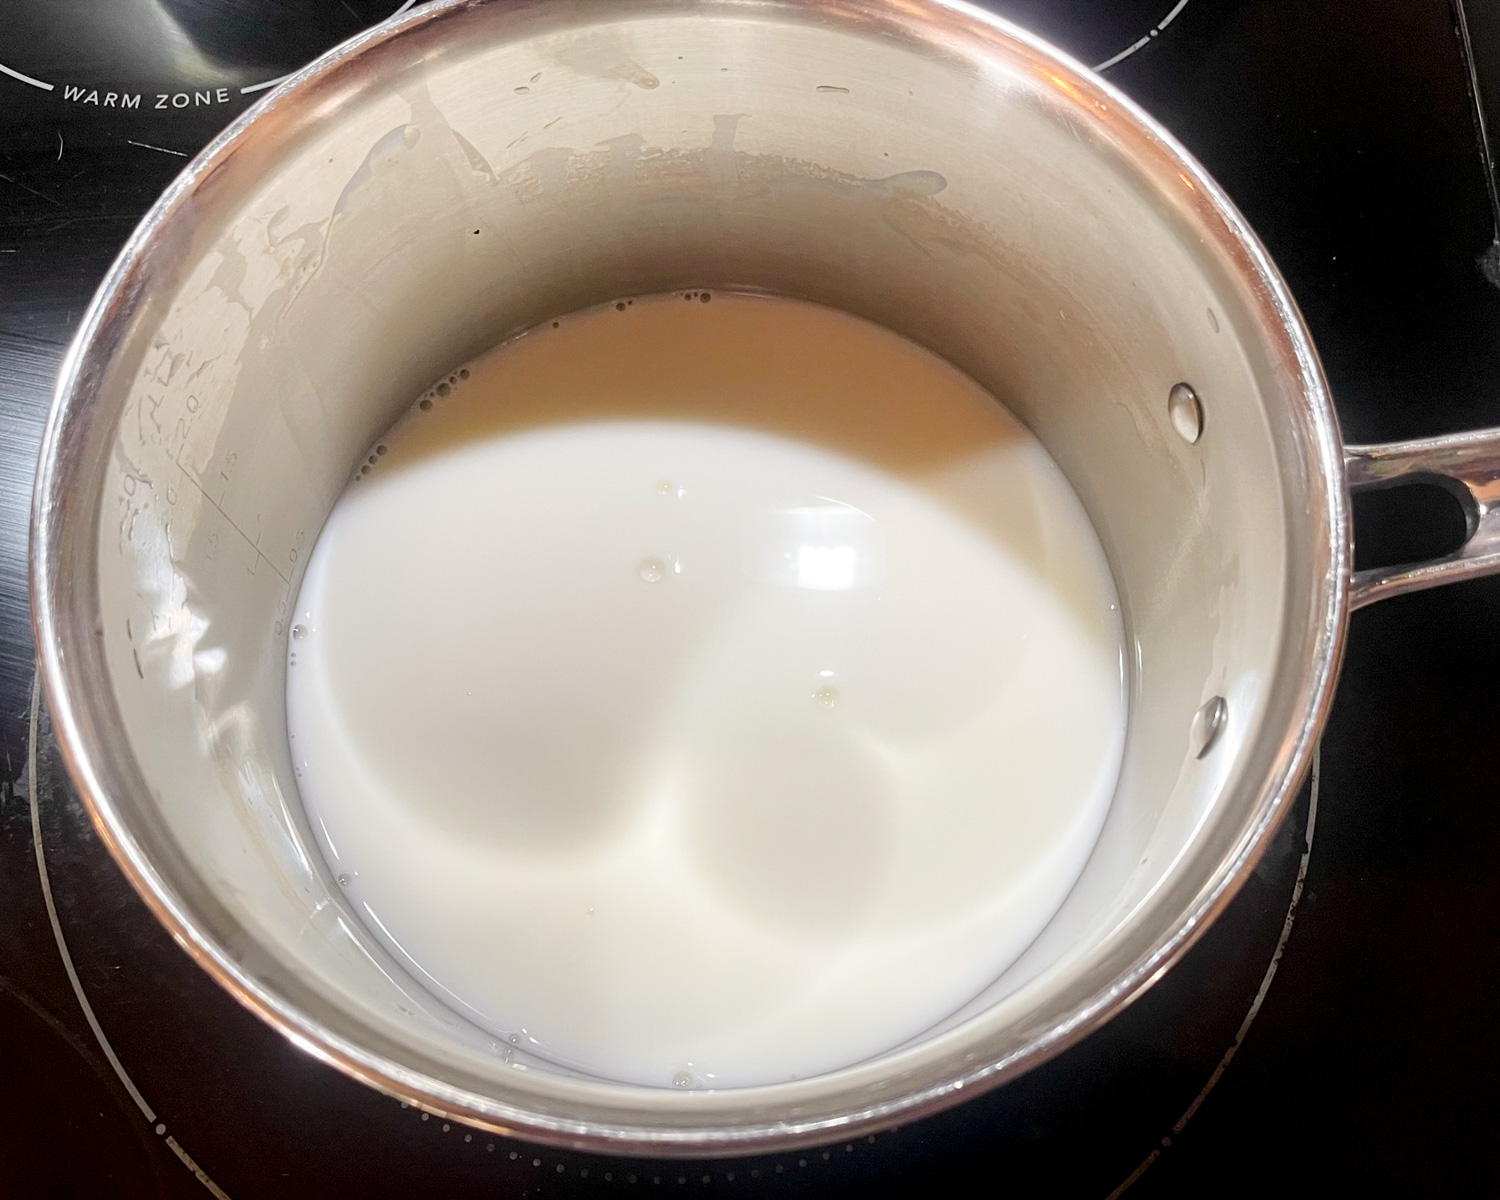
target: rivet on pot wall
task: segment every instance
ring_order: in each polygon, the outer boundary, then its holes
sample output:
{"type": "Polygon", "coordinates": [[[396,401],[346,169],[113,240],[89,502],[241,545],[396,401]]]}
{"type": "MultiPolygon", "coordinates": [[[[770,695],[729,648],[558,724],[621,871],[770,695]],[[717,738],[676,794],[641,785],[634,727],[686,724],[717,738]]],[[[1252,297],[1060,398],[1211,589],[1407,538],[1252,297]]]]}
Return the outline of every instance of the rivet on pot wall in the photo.
{"type": "Polygon", "coordinates": [[[1179,435],[1190,444],[1195,444],[1201,436],[1203,425],[1203,413],[1201,403],[1193,388],[1185,382],[1179,382],[1170,389],[1168,400],[1168,409],[1170,421],[1179,435]]]}
{"type": "Polygon", "coordinates": [[[1227,703],[1223,697],[1215,695],[1202,705],[1196,714],[1191,727],[1190,742],[1194,756],[1201,759],[1213,748],[1227,723],[1227,703]]]}

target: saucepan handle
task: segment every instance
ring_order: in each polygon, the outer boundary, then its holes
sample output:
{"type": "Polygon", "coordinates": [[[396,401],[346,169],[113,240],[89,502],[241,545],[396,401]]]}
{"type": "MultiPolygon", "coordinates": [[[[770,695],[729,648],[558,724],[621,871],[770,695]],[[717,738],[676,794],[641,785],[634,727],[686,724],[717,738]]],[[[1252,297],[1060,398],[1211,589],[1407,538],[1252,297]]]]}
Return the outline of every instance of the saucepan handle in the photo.
{"type": "Polygon", "coordinates": [[[1350,607],[1358,608],[1381,599],[1465,579],[1500,573],[1500,427],[1447,436],[1378,445],[1344,447],[1346,475],[1351,493],[1423,480],[1441,485],[1458,498],[1465,512],[1467,531],[1465,542],[1454,552],[1431,561],[1355,571],[1350,583],[1350,607]]]}

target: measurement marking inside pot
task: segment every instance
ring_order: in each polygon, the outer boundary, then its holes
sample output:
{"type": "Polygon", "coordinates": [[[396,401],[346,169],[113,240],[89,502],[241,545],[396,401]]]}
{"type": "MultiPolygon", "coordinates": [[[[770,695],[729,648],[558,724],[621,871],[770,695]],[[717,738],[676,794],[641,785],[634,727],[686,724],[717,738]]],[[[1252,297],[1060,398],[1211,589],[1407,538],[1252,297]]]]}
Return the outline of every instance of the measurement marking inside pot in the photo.
{"type": "Polygon", "coordinates": [[[260,560],[264,560],[284,583],[290,584],[289,577],[259,548],[258,539],[251,539],[229,515],[218,502],[213,499],[194,475],[177,458],[172,459],[183,475],[194,487],[208,504],[210,504],[255,552],[260,560]]]}
{"type": "Polygon", "coordinates": [[[1247,1012],[1232,1042],[1204,1086],[1172,1128],[1170,1136],[1166,1137],[1105,1200],[1117,1200],[1140,1178],[1171,1144],[1172,1137],[1179,1135],[1215,1087],[1240,1048],[1268,993],[1291,933],[1307,875],[1314,840],[1319,795],[1321,745],[1314,754],[1310,775],[1311,781],[1307,822],[1304,837],[1305,843],[1281,932],[1264,976],[1247,1012]]]}
{"type": "MultiPolygon", "coordinates": [[[[61,926],[54,900],[43,846],[38,795],[38,738],[41,697],[40,673],[34,673],[28,724],[27,786],[33,847],[44,904],[62,963],[73,991],[93,1035],[114,1072],[133,1101],[159,1136],[165,1133],[165,1125],[157,1123],[156,1114],[129,1076],[104,1032],[82,986],[61,926]]],[[[166,1144],[209,1192],[219,1200],[230,1200],[229,1196],[206,1174],[173,1137],[166,1136],[166,1144]]]]}

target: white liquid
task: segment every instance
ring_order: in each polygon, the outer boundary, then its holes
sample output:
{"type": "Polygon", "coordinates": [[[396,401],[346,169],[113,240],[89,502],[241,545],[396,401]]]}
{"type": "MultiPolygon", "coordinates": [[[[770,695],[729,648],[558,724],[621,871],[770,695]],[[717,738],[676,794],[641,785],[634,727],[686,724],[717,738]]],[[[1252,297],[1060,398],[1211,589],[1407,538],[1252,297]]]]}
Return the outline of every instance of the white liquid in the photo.
{"type": "Polygon", "coordinates": [[[610,1078],[659,1086],[739,1086],[803,1077],[860,1060],[916,1035],[975,995],[1032,941],[1073,884],[1102,824],[1118,770],[1124,727],[1120,626],[1106,561],[1079,503],[1040,445],[966,376],[893,334],[839,313],[789,301],[719,295],[710,303],[667,296],[574,316],[490,352],[415,406],[336,505],[318,541],[298,599],[288,678],[289,725],[303,796],[333,870],[374,931],[460,1013],[542,1055],[610,1078]]]}

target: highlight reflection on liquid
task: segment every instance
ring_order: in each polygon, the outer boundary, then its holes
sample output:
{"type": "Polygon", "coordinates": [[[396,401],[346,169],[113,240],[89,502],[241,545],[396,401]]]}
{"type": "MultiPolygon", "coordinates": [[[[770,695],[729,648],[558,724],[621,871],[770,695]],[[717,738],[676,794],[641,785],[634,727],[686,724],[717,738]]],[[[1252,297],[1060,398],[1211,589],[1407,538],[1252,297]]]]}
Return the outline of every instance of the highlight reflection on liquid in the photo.
{"type": "Polygon", "coordinates": [[[842,591],[872,587],[885,581],[887,570],[885,539],[879,523],[865,511],[835,500],[820,498],[810,502],[766,510],[746,525],[742,545],[741,569],[746,578],[777,585],[816,591],[842,591]]]}

